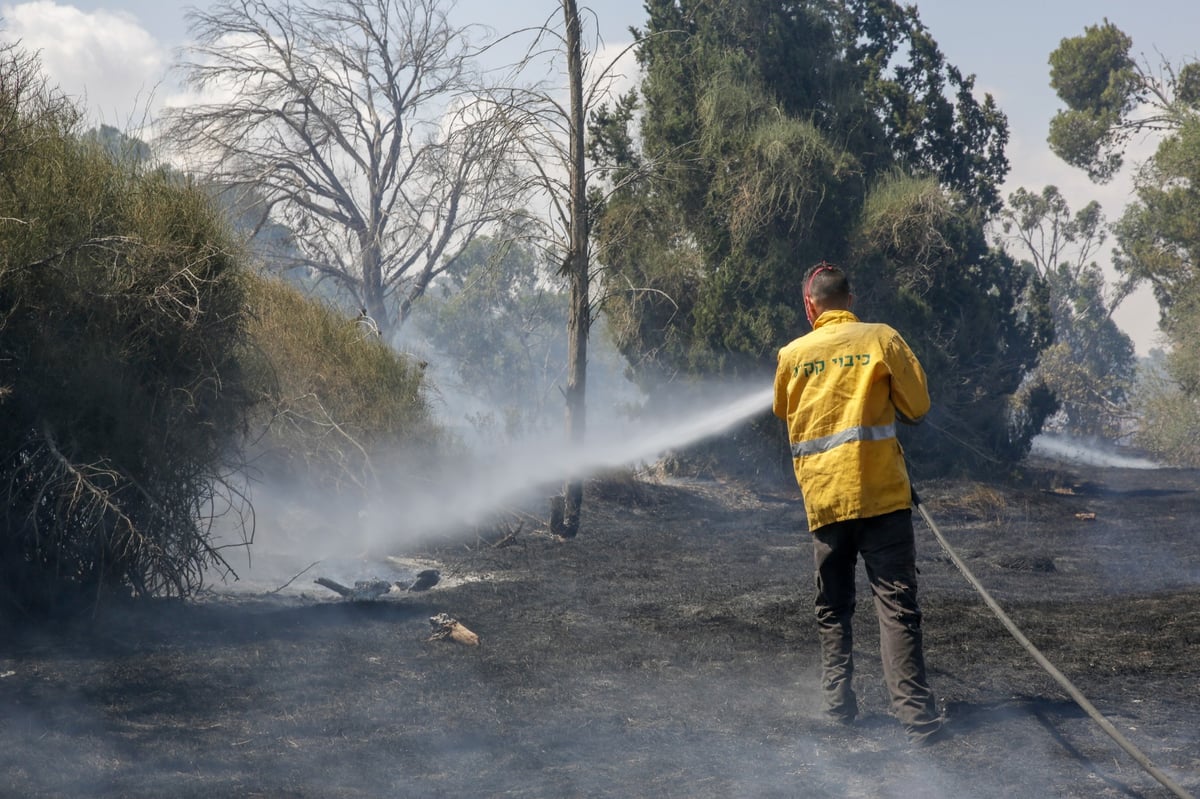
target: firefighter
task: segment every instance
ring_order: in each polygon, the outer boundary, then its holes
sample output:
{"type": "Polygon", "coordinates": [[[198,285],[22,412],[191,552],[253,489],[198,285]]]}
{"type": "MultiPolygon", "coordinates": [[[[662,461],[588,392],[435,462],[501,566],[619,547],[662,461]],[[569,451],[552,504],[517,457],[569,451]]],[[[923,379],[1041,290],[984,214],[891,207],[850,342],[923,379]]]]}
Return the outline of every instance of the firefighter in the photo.
{"type": "Polygon", "coordinates": [[[923,368],[900,335],[888,325],[863,323],[850,311],[852,296],[847,276],[839,267],[823,262],[810,269],[804,281],[804,305],[813,330],[779,351],[773,412],[786,421],[796,478],[800,487],[814,545],[816,591],[815,606],[822,660],[822,711],[831,720],[852,724],[859,710],[853,686],[852,618],[855,608],[855,574],[857,557],[861,554],[874,597],[884,677],[891,699],[891,712],[902,723],[910,741],[919,747],[944,737],[943,722],[927,680],[917,589],[911,487],[895,426],[897,421],[916,424],[929,410],[930,400],[923,368]]]}

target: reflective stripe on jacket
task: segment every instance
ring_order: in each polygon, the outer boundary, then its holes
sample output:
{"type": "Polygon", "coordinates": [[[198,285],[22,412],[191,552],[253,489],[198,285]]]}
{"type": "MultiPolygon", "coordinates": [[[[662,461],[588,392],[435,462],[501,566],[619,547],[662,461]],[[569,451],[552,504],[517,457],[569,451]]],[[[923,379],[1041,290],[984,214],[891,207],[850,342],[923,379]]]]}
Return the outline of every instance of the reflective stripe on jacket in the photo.
{"type": "Polygon", "coordinates": [[[774,413],[787,421],[796,477],[803,495],[810,531],[837,521],[871,517],[911,507],[911,488],[895,427],[897,411],[911,421],[917,421],[929,411],[930,403],[924,370],[898,332],[884,324],[862,323],[852,312],[839,310],[822,313],[811,332],[780,349],[775,384],[774,413]]]}

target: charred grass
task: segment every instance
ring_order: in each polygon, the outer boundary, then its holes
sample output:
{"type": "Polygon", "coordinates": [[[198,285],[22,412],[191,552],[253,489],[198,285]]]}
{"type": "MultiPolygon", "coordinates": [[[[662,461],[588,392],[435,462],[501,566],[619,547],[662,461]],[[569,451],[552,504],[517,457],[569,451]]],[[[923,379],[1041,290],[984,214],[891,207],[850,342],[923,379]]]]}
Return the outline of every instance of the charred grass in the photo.
{"type": "MultiPolygon", "coordinates": [[[[262,796],[266,797],[953,796],[1159,797],[1169,795],[1096,729],[994,619],[918,521],[927,660],[956,736],[932,750],[911,752],[886,708],[870,594],[861,588],[856,641],[861,718],[853,728],[828,727],[817,715],[817,656],[811,610],[811,557],[801,504],[785,492],[718,480],[646,480],[620,474],[594,486],[582,535],[562,542],[529,523],[501,547],[491,534],[432,546],[420,553],[459,577],[423,594],[355,604],[312,590],[290,595],[233,596],[219,592],[202,601],[109,606],[94,620],[5,626],[0,668],[0,795],[47,797],[262,796]],[[448,612],[482,637],[478,648],[430,639],[429,616],[448,612]]],[[[1195,718],[1200,709],[1200,597],[1196,589],[1200,547],[1189,526],[1199,506],[1195,473],[1134,474],[1108,470],[984,486],[946,482],[923,487],[923,500],[954,545],[1032,641],[1162,767],[1194,791],[1200,779],[1195,718]]]]}

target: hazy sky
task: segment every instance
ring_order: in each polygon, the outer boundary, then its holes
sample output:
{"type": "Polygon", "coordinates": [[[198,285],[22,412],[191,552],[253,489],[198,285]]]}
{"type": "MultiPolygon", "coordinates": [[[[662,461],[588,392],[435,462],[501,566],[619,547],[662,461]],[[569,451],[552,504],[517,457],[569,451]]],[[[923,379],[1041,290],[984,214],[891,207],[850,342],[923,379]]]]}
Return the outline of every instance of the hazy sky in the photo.
{"type": "MultiPolygon", "coordinates": [[[[1118,217],[1130,194],[1127,174],[1107,186],[1093,186],[1083,173],[1061,164],[1044,144],[1048,123],[1059,104],[1048,84],[1047,57],[1062,38],[1079,34],[1085,26],[1109,19],[1133,38],[1134,48],[1157,67],[1162,57],[1174,63],[1200,56],[1200,3],[1195,0],[1015,0],[918,0],[921,16],[950,62],[977,78],[977,89],[992,93],[1009,118],[1011,170],[1005,194],[1022,185],[1036,191],[1046,184],[1058,185],[1075,209],[1093,198],[1100,201],[1109,219],[1118,217]]],[[[100,120],[122,127],[136,126],[149,108],[168,102],[174,91],[164,79],[175,49],[187,40],[186,9],[196,4],[159,0],[36,0],[32,2],[0,2],[4,36],[41,51],[46,71],[68,93],[87,96],[88,106],[100,120]]],[[[503,31],[541,23],[559,8],[555,0],[460,0],[453,13],[462,23],[475,22],[503,31]]],[[[642,0],[598,0],[591,5],[606,45],[614,48],[629,41],[628,27],[644,24],[642,0]]],[[[1158,311],[1147,290],[1140,292],[1118,311],[1117,320],[1133,338],[1140,353],[1146,353],[1156,340],[1158,311]]]]}

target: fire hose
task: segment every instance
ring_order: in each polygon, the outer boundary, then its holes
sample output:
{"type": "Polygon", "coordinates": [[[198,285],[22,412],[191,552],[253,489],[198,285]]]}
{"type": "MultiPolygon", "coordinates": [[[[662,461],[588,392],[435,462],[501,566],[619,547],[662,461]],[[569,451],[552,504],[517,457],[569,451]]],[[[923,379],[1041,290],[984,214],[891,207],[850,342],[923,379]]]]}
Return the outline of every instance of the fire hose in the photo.
{"type": "Polygon", "coordinates": [[[1026,637],[972,573],[947,541],[913,490],[913,503],[943,549],[958,569],[1009,632],[1034,659],[1101,728],[1107,734],[1161,784],[1182,799],[1196,799],[1179,785],[1160,769],[1107,719],[1091,703],[1026,637]]]}

